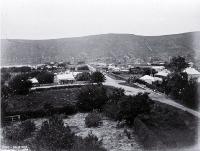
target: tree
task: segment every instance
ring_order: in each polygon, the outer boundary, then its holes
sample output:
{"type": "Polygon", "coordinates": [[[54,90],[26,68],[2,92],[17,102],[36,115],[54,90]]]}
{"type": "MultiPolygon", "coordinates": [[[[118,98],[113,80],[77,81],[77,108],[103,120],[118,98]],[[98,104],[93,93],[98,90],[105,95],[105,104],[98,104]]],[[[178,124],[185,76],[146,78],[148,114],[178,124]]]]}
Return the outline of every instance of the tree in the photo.
{"type": "Polygon", "coordinates": [[[188,77],[187,73],[181,73],[177,72],[179,73],[173,73],[169,75],[168,76],[165,82],[165,93],[170,95],[176,99],[182,99],[182,94],[184,93],[186,86],[187,88],[188,82],[188,77]]]}
{"type": "Polygon", "coordinates": [[[102,107],[108,100],[107,93],[106,95],[106,90],[103,86],[91,85],[89,86],[82,87],[78,95],[78,99],[77,106],[79,109],[79,110],[84,111],[92,111],[94,109],[102,109],[102,107]]]}
{"type": "Polygon", "coordinates": [[[82,72],[84,73],[80,73],[76,76],[76,80],[79,81],[90,81],[91,77],[90,73],[86,72],[82,72]]]}
{"type": "Polygon", "coordinates": [[[32,83],[28,80],[28,77],[24,74],[20,74],[22,75],[17,75],[10,80],[8,86],[9,84],[9,86],[15,95],[16,94],[26,94],[28,93],[30,88],[32,87],[32,83]]]}
{"type": "Polygon", "coordinates": [[[190,65],[186,62],[186,61],[184,57],[179,56],[177,57],[173,57],[171,61],[166,66],[166,68],[173,72],[181,72],[190,65]]]}
{"type": "Polygon", "coordinates": [[[152,73],[153,77],[156,72],[156,70],[154,69],[148,68],[144,68],[143,71],[143,75],[151,75],[152,73]]]}
{"type": "Polygon", "coordinates": [[[111,99],[118,100],[125,95],[125,90],[121,88],[114,88],[113,92],[112,93],[109,97],[111,99]]]}
{"type": "Polygon", "coordinates": [[[1,85],[2,85],[11,78],[11,74],[8,72],[2,72],[1,70],[1,85]]]}
{"type": "Polygon", "coordinates": [[[101,72],[97,71],[95,72],[93,72],[91,76],[91,82],[96,83],[101,83],[105,81],[107,79],[105,77],[101,72]]]}
{"type": "Polygon", "coordinates": [[[47,84],[55,82],[54,81],[54,74],[46,71],[39,73],[36,78],[37,78],[38,82],[41,84],[47,84]]]}
{"type": "Polygon", "coordinates": [[[82,66],[78,66],[77,69],[78,70],[88,70],[89,72],[89,67],[86,65],[80,65],[82,66]]]}
{"type": "Polygon", "coordinates": [[[182,94],[182,99],[185,105],[194,109],[198,109],[199,105],[199,98],[198,94],[199,96],[198,89],[198,84],[196,80],[197,79],[190,79],[188,82],[186,87],[185,88],[183,93],[182,94]]]}
{"type": "Polygon", "coordinates": [[[119,110],[119,115],[118,115],[120,120],[125,120],[127,123],[128,124],[132,125],[136,117],[140,114],[149,114],[151,109],[151,104],[153,104],[149,97],[147,93],[141,94],[143,93],[139,93],[135,96],[128,96],[121,98],[121,99],[118,104],[119,110]]]}

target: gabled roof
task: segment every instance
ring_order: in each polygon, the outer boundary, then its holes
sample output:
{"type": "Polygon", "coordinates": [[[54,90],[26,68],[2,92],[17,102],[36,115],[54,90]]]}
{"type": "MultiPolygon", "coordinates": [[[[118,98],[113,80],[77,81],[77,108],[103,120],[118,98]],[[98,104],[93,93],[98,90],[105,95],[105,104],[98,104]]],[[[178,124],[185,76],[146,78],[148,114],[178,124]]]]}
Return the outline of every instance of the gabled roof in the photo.
{"type": "Polygon", "coordinates": [[[195,69],[191,67],[189,67],[185,69],[184,72],[185,72],[189,75],[200,75],[200,72],[195,69]]]}
{"type": "Polygon", "coordinates": [[[160,76],[166,77],[169,73],[170,75],[170,71],[166,69],[164,70],[163,70],[155,74],[155,75],[160,76]]]}
{"type": "Polygon", "coordinates": [[[75,80],[75,79],[72,73],[64,73],[56,75],[58,80],[75,80]]]}
{"type": "Polygon", "coordinates": [[[39,83],[37,79],[36,78],[32,78],[28,80],[33,84],[35,84],[39,83]]]}
{"type": "Polygon", "coordinates": [[[150,80],[154,81],[154,77],[147,75],[144,76],[139,79],[144,80],[150,80]]]}

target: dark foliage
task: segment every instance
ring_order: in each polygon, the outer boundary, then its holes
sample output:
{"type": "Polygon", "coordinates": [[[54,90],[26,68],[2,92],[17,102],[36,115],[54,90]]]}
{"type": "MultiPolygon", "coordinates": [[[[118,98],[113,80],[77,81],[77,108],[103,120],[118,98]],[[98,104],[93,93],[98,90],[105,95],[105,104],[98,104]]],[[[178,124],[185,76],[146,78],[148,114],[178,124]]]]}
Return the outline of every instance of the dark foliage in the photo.
{"type": "Polygon", "coordinates": [[[171,63],[166,64],[166,68],[173,72],[181,72],[190,65],[186,62],[186,61],[184,57],[179,56],[177,57],[173,57],[171,61],[169,62],[171,63]]]}
{"type": "Polygon", "coordinates": [[[2,72],[1,70],[1,85],[5,84],[5,82],[9,80],[11,78],[11,74],[8,72],[2,72]]]}
{"type": "Polygon", "coordinates": [[[10,80],[8,85],[9,85],[10,88],[14,94],[26,94],[28,93],[30,88],[32,87],[32,84],[29,80],[28,82],[28,78],[27,75],[23,74],[19,75],[17,75],[10,80]]]}
{"type": "Polygon", "coordinates": [[[66,150],[70,149],[73,145],[75,137],[68,126],[64,126],[63,120],[58,116],[53,116],[47,121],[43,122],[41,129],[37,132],[36,136],[30,141],[28,147],[32,150],[47,150],[51,151],[62,150],[66,149],[66,150]]]}
{"type": "Polygon", "coordinates": [[[139,93],[135,96],[124,96],[117,100],[109,100],[105,106],[104,107],[104,111],[105,115],[115,120],[125,120],[127,124],[132,125],[136,117],[141,114],[149,114],[151,110],[151,105],[154,103],[150,99],[147,93],[141,94],[143,93],[139,93]]]}
{"type": "Polygon", "coordinates": [[[24,142],[22,141],[30,137],[32,133],[33,132],[34,132],[36,128],[34,123],[32,121],[28,120],[26,121],[25,121],[18,125],[9,126],[4,128],[3,133],[4,141],[5,139],[6,143],[16,145],[20,145],[20,144],[24,142]]]}
{"type": "Polygon", "coordinates": [[[113,99],[114,100],[119,99],[125,95],[125,93],[124,89],[120,88],[114,88],[111,95],[110,94],[109,99],[113,99]]]}
{"type": "Polygon", "coordinates": [[[197,84],[196,79],[190,79],[188,82],[186,87],[185,88],[183,93],[182,94],[182,99],[185,105],[189,107],[194,109],[198,109],[199,105],[199,99],[198,86],[198,82],[197,84]]]}
{"type": "Polygon", "coordinates": [[[101,83],[105,81],[107,79],[105,77],[101,72],[97,71],[95,73],[94,71],[91,75],[91,82],[97,83],[101,83]]]}
{"type": "Polygon", "coordinates": [[[144,68],[143,71],[143,75],[153,75],[153,77],[155,73],[157,73],[155,69],[148,68],[144,68]]]}
{"type": "Polygon", "coordinates": [[[89,70],[88,66],[86,65],[80,65],[82,66],[78,66],[77,69],[78,70],[89,70]]]}
{"type": "Polygon", "coordinates": [[[166,80],[167,81],[163,81],[166,83],[165,88],[165,93],[170,95],[176,99],[182,99],[182,94],[184,93],[186,86],[187,88],[188,82],[188,77],[187,73],[174,73],[170,74],[166,80]]]}
{"type": "Polygon", "coordinates": [[[140,93],[135,96],[130,96],[122,98],[120,102],[119,100],[119,119],[124,120],[128,123],[126,124],[133,124],[135,117],[139,115],[140,114],[146,114],[150,113],[152,101],[150,99],[147,93],[141,94],[143,93],[140,93]]]}
{"type": "Polygon", "coordinates": [[[96,85],[92,85],[88,86],[82,87],[78,95],[78,99],[77,106],[78,107],[80,111],[92,111],[94,109],[102,109],[102,107],[108,100],[107,93],[106,95],[106,90],[103,86],[99,85],[98,86],[96,85]]]}
{"type": "Polygon", "coordinates": [[[120,109],[118,100],[109,100],[104,106],[103,111],[106,116],[112,119],[116,120],[120,120],[119,117],[119,110],[120,112],[119,108],[120,109]]]}
{"type": "Polygon", "coordinates": [[[79,81],[90,81],[91,77],[90,73],[86,72],[82,72],[84,73],[81,73],[76,76],[76,80],[79,81]]]}
{"type": "Polygon", "coordinates": [[[53,110],[54,108],[52,104],[47,102],[47,103],[44,104],[43,108],[45,112],[51,116],[53,114],[53,110]]]}
{"type": "Polygon", "coordinates": [[[36,110],[32,111],[32,110],[23,111],[9,112],[5,112],[5,115],[8,116],[16,115],[20,115],[21,120],[24,120],[32,118],[40,118],[56,114],[62,114],[69,115],[73,114],[77,112],[77,110],[75,106],[76,105],[65,105],[65,106],[58,108],[52,108],[50,113],[45,109],[36,110]]]}
{"type": "Polygon", "coordinates": [[[11,95],[12,91],[12,90],[9,86],[5,85],[1,85],[1,98],[7,98],[11,95]]]}
{"type": "Polygon", "coordinates": [[[39,73],[36,78],[37,78],[38,82],[41,84],[47,84],[55,82],[54,81],[54,74],[46,71],[39,73]]]}
{"type": "Polygon", "coordinates": [[[14,67],[2,68],[1,70],[2,72],[6,72],[10,73],[13,72],[17,72],[26,73],[31,71],[31,67],[25,66],[21,66],[23,67],[14,67]]]}

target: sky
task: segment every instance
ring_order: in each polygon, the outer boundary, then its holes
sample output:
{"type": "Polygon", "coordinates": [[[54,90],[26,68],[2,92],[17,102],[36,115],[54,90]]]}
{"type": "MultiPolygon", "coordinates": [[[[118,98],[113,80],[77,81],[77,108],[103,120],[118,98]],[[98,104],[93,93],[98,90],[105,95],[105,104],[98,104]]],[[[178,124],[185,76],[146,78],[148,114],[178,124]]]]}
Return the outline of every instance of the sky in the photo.
{"type": "Polygon", "coordinates": [[[1,0],[1,38],[16,39],[47,39],[67,37],[77,37],[81,36],[111,33],[126,33],[140,35],[163,35],[172,34],[195,31],[200,31],[200,0],[1,0]]]}

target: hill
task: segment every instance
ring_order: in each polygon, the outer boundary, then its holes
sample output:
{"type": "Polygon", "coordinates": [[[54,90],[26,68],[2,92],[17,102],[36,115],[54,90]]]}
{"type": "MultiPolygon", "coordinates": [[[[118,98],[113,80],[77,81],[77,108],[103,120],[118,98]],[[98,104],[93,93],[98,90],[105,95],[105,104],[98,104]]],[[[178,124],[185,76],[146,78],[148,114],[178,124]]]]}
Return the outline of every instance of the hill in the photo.
{"type": "Polygon", "coordinates": [[[2,39],[1,42],[2,46],[1,53],[1,61],[2,65],[23,64],[31,64],[44,63],[48,61],[71,61],[75,59],[89,60],[93,59],[102,58],[108,61],[115,60],[123,62],[124,60],[133,61],[138,58],[144,61],[148,61],[152,57],[158,57],[166,61],[170,56],[174,56],[178,55],[185,56],[190,60],[196,59],[199,63],[200,53],[200,32],[189,32],[191,33],[186,33],[170,35],[158,36],[142,36],[130,34],[107,34],[87,36],[82,37],[68,38],[57,39],[43,40],[30,40],[8,39],[2,39]]]}

